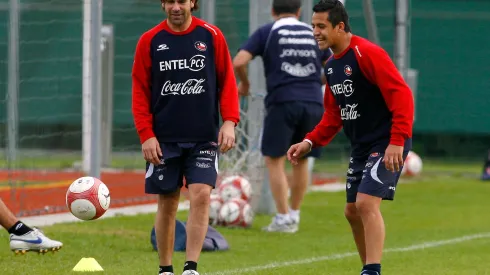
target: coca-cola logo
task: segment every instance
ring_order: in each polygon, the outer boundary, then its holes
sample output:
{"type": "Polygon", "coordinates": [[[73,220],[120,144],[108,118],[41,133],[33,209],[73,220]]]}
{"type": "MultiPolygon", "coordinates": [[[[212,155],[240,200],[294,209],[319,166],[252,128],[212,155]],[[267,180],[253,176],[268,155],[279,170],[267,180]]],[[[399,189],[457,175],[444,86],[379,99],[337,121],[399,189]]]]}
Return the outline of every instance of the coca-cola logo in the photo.
{"type": "Polygon", "coordinates": [[[161,96],[176,95],[194,95],[204,93],[205,91],[203,83],[205,82],[205,79],[189,79],[182,83],[173,83],[169,80],[166,81],[162,87],[161,92],[161,96]]]}
{"type": "Polygon", "coordinates": [[[348,104],[343,108],[341,108],[341,119],[344,120],[354,120],[361,116],[358,113],[356,109],[358,105],[357,103],[355,104],[348,104]]]}

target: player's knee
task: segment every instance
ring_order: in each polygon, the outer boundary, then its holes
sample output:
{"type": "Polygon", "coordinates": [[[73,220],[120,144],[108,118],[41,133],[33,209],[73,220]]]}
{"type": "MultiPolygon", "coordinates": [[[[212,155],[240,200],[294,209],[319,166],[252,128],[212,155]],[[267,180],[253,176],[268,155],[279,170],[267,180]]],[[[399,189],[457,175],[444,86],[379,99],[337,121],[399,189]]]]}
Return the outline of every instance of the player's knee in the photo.
{"type": "Polygon", "coordinates": [[[380,210],[377,208],[377,204],[372,202],[369,200],[357,200],[355,205],[359,216],[366,216],[375,214],[380,210]]]}
{"type": "Polygon", "coordinates": [[[354,222],[360,220],[360,217],[357,211],[357,209],[355,203],[348,203],[345,208],[344,210],[344,214],[346,218],[349,222],[354,222]]]}
{"type": "Polygon", "coordinates": [[[166,217],[172,219],[176,216],[177,211],[179,202],[179,192],[174,192],[176,193],[166,194],[160,194],[158,197],[158,211],[162,217],[166,217]]]}
{"type": "Polygon", "coordinates": [[[190,185],[189,191],[191,207],[196,206],[196,207],[200,207],[209,205],[210,201],[210,198],[211,188],[209,185],[201,184],[192,184],[194,185],[190,185]]]}

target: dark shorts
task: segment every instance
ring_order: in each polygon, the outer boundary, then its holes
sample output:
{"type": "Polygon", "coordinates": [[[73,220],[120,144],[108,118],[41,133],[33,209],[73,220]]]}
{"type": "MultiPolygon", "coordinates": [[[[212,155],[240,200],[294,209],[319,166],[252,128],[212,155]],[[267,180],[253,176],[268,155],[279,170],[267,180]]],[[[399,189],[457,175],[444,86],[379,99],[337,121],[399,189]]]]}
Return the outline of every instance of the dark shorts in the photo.
{"type": "MultiPolygon", "coordinates": [[[[324,109],[322,105],[314,102],[286,102],[273,104],[267,108],[267,113],[265,117],[261,143],[261,151],[264,156],[275,157],[285,156],[290,146],[303,140],[307,133],[313,130],[315,126],[319,123],[324,113],[324,109]]],[[[314,148],[306,157],[320,157],[321,148],[314,148]]]]}
{"type": "Polygon", "coordinates": [[[146,162],[145,191],[148,194],[167,194],[172,193],[180,189],[183,185],[184,176],[187,185],[195,183],[203,183],[215,187],[218,171],[218,147],[216,143],[212,142],[203,142],[201,143],[161,143],[160,146],[162,150],[163,157],[160,165],[156,166],[150,163],[146,162]]]}
{"type": "MultiPolygon", "coordinates": [[[[355,156],[350,158],[349,168],[347,172],[346,189],[347,203],[352,203],[356,202],[356,197],[358,192],[382,198],[384,200],[393,200],[398,182],[401,172],[392,172],[387,170],[382,160],[383,160],[384,152],[372,152],[364,157],[355,156]]],[[[405,160],[409,151],[407,149],[404,153],[403,158],[405,160]]]]}

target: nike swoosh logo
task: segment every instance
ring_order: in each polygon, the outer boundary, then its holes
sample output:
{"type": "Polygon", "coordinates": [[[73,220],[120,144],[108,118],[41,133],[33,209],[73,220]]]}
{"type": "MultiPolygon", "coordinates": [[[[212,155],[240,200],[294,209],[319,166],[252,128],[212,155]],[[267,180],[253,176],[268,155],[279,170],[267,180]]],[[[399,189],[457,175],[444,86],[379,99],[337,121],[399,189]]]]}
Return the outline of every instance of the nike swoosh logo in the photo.
{"type": "Polygon", "coordinates": [[[18,239],[14,238],[11,240],[22,241],[28,243],[37,244],[41,244],[42,242],[42,240],[39,236],[37,239],[28,240],[22,239],[18,239]]]}

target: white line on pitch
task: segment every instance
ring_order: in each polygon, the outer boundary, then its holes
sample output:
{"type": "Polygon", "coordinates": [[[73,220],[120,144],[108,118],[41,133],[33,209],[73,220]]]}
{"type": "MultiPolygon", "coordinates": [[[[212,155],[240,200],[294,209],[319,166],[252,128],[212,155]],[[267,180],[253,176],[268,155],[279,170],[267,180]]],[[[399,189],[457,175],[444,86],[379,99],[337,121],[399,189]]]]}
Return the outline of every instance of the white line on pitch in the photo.
{"type": "MultiPolygon", "coordinates": [[[[334,254],[326,256],[307,258],[298,260],[281,262],[273,262],[268,264],[243,268],[233,269],[215,272],[206,273],[203,275],[216,275],[241,274],[251,272],[276,268],[279,268],[296,265],[302,265],[311,263],[341,259],[353,256],[358,256],[357,252],[349,252],[351,253],[334,254]]],[[[426,242],[405,247],[396,248],[392,248],[384,250],[384,253],[399,252],[405,252],[418,250],[422,250],[428,248],[438,247],[448,245],[469,241],[477,239],[490,238],[490,232],[463,236],[457,238],[435,241],[426,242]]]]}

